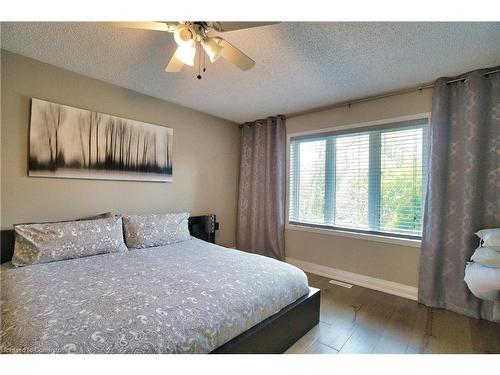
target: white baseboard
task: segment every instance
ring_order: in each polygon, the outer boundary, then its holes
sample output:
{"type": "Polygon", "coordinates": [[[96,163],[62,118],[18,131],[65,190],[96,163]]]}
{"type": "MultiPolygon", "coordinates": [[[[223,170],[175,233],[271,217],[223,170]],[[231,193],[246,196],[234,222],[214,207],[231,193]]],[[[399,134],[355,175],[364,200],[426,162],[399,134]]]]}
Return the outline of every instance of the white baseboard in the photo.
{"type": "Polygon", "coordinates": [[[410,299],[416,301],[418,297],[418,288],[411,286],[390,281],[371,277],[325,266],[307,262],[302,260],[287,257],[286,262],[299,268],[307,272],[333,279],[372,289],[384,292],[390,294],[410,299]]]}

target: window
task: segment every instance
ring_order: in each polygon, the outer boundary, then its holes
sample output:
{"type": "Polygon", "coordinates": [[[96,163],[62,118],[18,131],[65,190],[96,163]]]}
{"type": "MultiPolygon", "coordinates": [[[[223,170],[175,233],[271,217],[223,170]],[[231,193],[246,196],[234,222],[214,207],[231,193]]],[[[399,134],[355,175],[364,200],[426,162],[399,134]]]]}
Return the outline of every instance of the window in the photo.
{"type": "Polygon", "coordinates": [[[290,138],[289,223],[358,232],[416,239],[421,238],[422,224],[422,208],[427,168],[427,118],[368,128],[333,132],[294,137],[290,138]]]}

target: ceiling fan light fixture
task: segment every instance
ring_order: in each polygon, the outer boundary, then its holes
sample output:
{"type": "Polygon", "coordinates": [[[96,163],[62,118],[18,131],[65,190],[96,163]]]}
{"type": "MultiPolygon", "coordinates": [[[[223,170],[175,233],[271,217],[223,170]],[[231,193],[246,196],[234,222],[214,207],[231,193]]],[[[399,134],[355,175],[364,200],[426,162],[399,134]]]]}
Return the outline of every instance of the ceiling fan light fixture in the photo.
{"type": "MultiPolygon", "coordinates": [[[[166,72],[171,73],[180,71],[184,65],[194,66],[198,44],[199,42],[213,64],[220,56],[238,68],[244,71],[251,69],[255,66],[255,61],[226,40],[219,36],[208,37],[208,34],[213,30],[220,32],[238,30],[267,25],[276,23],[274,22],[212,22],[198,21],[194,22],[182,21],[177,23],[168,21],[156,22],[123,22],[115,23],[115,25],[122,27],[168,32],[174,34],[175,41],[178,46],[174,54],[165,68],[166,72]]],[[[201,47],[200,49],[200,67],[201,65],[201,47]]],[[[202,63],[205,64],[205,58],[202,63]]]]}
{"type": "Polygon", "coordinates": [[[174,33],[174,38],[176,42],[179,46],[192,46],[194,43],[194,35],[193,30],[192,30],[186,25],[178,25],[175,30],[174,33]]]}
{"type": "Polygon", "coordinates": [[[215,39],[211,38],[206,38],[201,41],[202,46],[205,51],[209,57],[211,63],[215,62],[221,55],[221,54],[223,47],[218,44],[215,39]]]}
{"type": "Polygon", "coordinates": [[[196,53],[196,48],[192,45],[190,46],[180,46],[176,49],[175,56],[178,59],[187,65],[192,66],[194,65],[194,61],[196,53]]]}

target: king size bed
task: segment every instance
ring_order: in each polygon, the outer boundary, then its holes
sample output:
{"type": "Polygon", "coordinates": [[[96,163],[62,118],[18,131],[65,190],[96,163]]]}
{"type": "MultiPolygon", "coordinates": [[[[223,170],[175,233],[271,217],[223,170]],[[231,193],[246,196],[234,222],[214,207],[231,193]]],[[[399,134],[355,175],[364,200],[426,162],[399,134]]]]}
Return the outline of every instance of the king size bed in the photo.
{"type": "MultiPolygon", "coordinates": [[[[222,247],[194,237],[209,238],[213,230],[204,225],[196,225],[203,217],[191,217],[189,226],[191,237],[187,240],[170,244],[17,267],[13,267],[9,262],[2,264],[1,279],[1,328],[0,337],[1,351],[5,353],[279,353],[285,350],[319,321],[319,291],[308,287],[306,275],[296,267],[268,258],[222,247]]],[[[3,232],[2,253],[9,252],[9,233],[3,232]]]]}

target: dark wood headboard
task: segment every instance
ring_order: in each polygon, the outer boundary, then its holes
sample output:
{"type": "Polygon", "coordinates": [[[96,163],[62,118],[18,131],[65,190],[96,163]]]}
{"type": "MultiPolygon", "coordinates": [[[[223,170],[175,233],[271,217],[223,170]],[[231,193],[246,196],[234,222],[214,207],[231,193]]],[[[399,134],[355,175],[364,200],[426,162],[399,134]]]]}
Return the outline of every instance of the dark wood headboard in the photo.
{"type": "MultiPolygon", "coordinates": [[[[210,242],[215,243],[215,233],[219,228],[219,224],[216,220],[216,215],[205,215],[201,216],[193,216],[189,217],[188,225],[191,236],[210,242]]],[[[9,262],[12,258],[14,250],[14,246],[15,238],[13,229],[1,231],[0,246],[1,263],[9,262]]]]}

